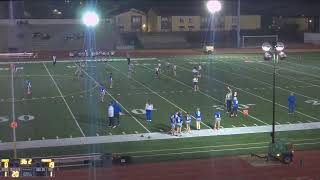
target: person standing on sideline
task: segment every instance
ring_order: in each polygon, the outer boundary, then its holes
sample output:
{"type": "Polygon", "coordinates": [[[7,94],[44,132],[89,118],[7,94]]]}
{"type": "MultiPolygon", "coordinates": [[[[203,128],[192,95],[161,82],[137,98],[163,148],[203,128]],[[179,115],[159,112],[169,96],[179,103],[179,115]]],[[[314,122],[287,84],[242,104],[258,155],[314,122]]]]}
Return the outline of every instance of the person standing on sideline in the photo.
{"type": "Polygon", "coordinates": [[[181,135],[181,133],[183,121],[182,116],[182,112],[179,112],[177,117],[176,118],[176,130],[177,134],[179,134],[180,137],[181,135]]]}
{"type": "Polygon", "coordinates": [[[53,66],[55,66],[56,62],[56,56],[54,56],[56,55],[52,56],[53,62],[53,66]]]}
{"type": "Polygon", "coordinates": [[[221,118],[221,114],[219,111],[217,113],[216,111],[214,115],[215,117],[213,129],[214,127],[214,130],[219,130],[220,126],[221,118]]]}
{"type": "Polygon", "coordinates": [[[148,100],[145,106],[146,116],[146,121],[149,123],[151,123],[151,113],[153,109],[153,104],[151,104],[149,100],[148,100]]]}
{"type": "Polygon", "coordinates": [[[226,87],[228,88],[228,93],[226,94],[225,101],[227,112],[227,113],[231,113],[232,103],[232,91],[230,87],[226,87]]]}
{"type": "Polygon", "coordinates": [[[290,114],[294,114],[296,103],[296,97],[295,97],[293,92],[291,92],[291,93],[288,97],[288,113],[290,114]]]}
{"type": "Polygon", "coordinates": [[[191,123],[192,117],[187,111],[186,116],[186,122],[185,120],[186,126],[186,130],[189,134],[191,131],[191,123]]]}
{"type": "Polygon", "coordinates": [[[200,109],[198,107],[195,113],[196,125],[197,130],[200,130],[200,124],[202,120],[201,115],[200,109]]]}
{"type": "Polygon", "coordinates": [[[116,126],[114,124],[114,106],[113,108],[112,103],[109,103],[108,112],[109,123],[109,127],[113,126],[111,127],[115,128],[116,126]]]}
{"type": "Polygon", "coordinates": [[[170,131],[171,135],[173,135],[174,137],[175,133],[175,115],[174,114],[170,116],[170,126],[171,130],[170,131]]]}
{"type": "Polygon", "coordinates": [[[115,126],[119,126],[120,124],[120,118],[121,108],[119,104],[115,101],[113,101],[114,115],[114,124],[115,126]]]}
{"type": "MultiPolygon", "coordinates": [[[[233,106],[232,111],[231,117],[237,117],[238,106],[239,104],[237,97],[238,96],[234,96],[233,98],[232,105],[233,106]]],[[[235,93],[236,95],[236,92],[235,93]]]]}

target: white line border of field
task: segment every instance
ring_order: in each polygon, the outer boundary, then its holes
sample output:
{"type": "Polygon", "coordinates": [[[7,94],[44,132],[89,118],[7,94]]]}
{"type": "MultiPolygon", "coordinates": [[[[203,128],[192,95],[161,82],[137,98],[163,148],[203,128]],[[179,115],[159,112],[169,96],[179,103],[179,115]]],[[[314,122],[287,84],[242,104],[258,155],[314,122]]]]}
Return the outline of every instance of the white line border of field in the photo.
{"type": "MultiPolygon", "coordinates": [[[[144,141],[155,140],[178,139],[198,137],[220,136],[233,135],[253,134],[258,133],[267,133],[272,131],[270,125],[268,126],[254,126],[248,127],[228,128],[224,128],[217,131],[213,131],[212,129],[205,129],[198,131],[194,130],[190,133],[183,133],[181,137],[177,136],[173,136],[169,134],[156,132],[148,134],[150,135],[145,137],[145,134],[135,134],[121,135],[103,136],[81,137],[72,138],[56,139],[37,140],[27,141],[17,141],[17,149],[26,149],[33,148],[50,147],[73,146],[79,145],[98,144],[104,144],[124,142],[129,142],[144,141]]],[[[320,122],[315,122],[311,123],[295,124],[290,124],[276,125],[276,131],[279,132],[292,131],[303,130],[320,129],[320,122]]],[[[0,143],[0,151],[11,150],[12,148],[12,142],[7,142],[3,143],[0,143]]]]}
{"type": "Polygon", "coordinates": [[[65,98],[57,84],[50,72],[46,66],[44,62],[43,65],[45,68],[50,77],[58,91],[60,95],[60,96],[63,100],[73,119],[80,131],[83,137],[85,137],[85,135],[79,124],[72,111],[65,98]]]}

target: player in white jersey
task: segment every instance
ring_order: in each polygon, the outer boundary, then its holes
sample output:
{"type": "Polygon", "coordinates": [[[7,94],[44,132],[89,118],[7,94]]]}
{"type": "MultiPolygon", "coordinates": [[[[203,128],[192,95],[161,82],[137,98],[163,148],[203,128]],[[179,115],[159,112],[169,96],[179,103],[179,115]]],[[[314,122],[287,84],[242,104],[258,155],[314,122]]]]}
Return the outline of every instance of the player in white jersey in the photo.
{"type": "Polygon", "coordinates": [[[76,64],[76,70],[74,74],[76,77],[77,75],[77,77],[79,80],[82,74],[81,64],[79,63],[80,64],[76,64]]]}
{"type": "Polygon", "coordinates": [[[177,67],[174,63],[173,68],[173,75],[176,76],[176,73],[177,67]]]}
{"type": "Polygon", "coordinates": [[[195,88],[193,88],[195,92],[198,91],[199,91],[199,84],[198,86],[199,80],[197,76],[194,76],[193,81],[193,87],[195,88]]]}
{"type": "Polygon", "coordinates": [[[106,93],[106,88],[102,86],[100,88],[100,94],[101,102],[104,102],[104,98],[106,93]]]}
{"type": "Polygon", "coordinates": [[[198,66],[198,77],[201,78],[201,75],[202,67],[200,63],[198,66]]]}
{"type": "Polygon", "coordinates": [[[166,67],[168,74],[170,71],[170,63],[168,62],[166,62],[166,67]]]}
{"type": "Polygon", "coordinates": [[[32,87],[31,81],[29,80],[27,80],[26,83],[27,94],[30,95],[32,91],[31,89],[32,87]]]}
{"type": "Polygon", "coordinates": [[[151,123],[152,119],[151,121],[151,113],[153,109],[153,104],[151,104],[149,100],[148,100],[145,106],[146,116],[146,121],[149,123],[151,123]]]}
{"type": "Polygon", "coordinates": [[[112,88],[113,88],[113,77],[111,72],[109,75],[109,87],[112,88]]]}
{"type": "Polygon", "coordinates": [[[198,76],[198,71],[196,67],[194,67],[192,71],[192,72],[194,76],[198,76]]]}
{"type": "Polygon", "coordinates": [[[160,68],[157,66],[155,69],[156,77],[159,78],[160,78],[160,68]]]}
{"type": "Polygon", "coordinates": [[[53,66],[55,66],[56,62],[56,56],[54,56],[56,55],[52,56],[53,62],[53,66]]]}
{"type": "Polygon", "coordinates": [[[133,63],[129,63],[131,64],[128,64],[128,78],[131,78],[132,77],[133,69],[133,63]]]}

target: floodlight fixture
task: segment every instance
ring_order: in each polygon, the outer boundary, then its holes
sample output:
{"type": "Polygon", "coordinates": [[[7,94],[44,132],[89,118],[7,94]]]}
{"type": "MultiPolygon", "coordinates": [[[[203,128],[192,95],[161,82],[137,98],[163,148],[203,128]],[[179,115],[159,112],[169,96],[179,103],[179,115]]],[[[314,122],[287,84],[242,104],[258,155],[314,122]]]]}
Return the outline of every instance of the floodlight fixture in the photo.
{"type": "Polygon", "coordinates": [[[208,1],[206,5],[208,10],[211,14],[213,14],[221,10],[222,8],[221,2],[217,0],[212,0],[208,1]]]}
{"type": "Polygon", "coordinates": [[[262,44],[262,50],[266,52],[270,51],[272,48],[271,44],[267,42],[266,42],[262,44]]]}
{"type": "Polygon", "coordinates": [[[281,52],[285,49],[285,47],[283,43],[281,42],[277,42],[276,46],[275,47],[276,51],[281,52]]]}
{"type": "Polygon", "coordinates": [[[97,13],[93,11],[88,11],[84,13],[82,17],[82,20],[83,24],[87,26],[88,27],[94,27],[99,23],[100,19],[97,13]]]}

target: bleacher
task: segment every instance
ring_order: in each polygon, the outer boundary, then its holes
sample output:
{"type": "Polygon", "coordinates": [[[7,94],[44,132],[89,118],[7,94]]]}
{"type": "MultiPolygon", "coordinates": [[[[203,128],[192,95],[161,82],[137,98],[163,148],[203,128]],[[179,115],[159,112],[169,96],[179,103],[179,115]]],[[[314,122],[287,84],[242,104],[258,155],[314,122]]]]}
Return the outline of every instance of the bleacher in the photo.
{"type": "Polygon", "coordinates": [[[181,33],[143,33],[138,35],[138,38],[143,47],[143,48],[148,49],[167,48],[186,48],[190,47],[190,46],[186,40],[185,38],[185,34],[181,33]]]}
{"type": "MultiPolygon", "coordinates": [[[[10,26],[1,25],[0,28],[1,39],[0,44],[0,51],[3,52],[12,51],[13,48],[16,51],[22,52],[37,51],[66,51],[79,50],[84,48],[85,42],[84,35],[86,30],[84,26],[75,24],[71,24],[39,25],[33,25],[30,24],[26,25],[17,25],[9,27],[10,26]]],[[[97,49],[113,49],[117,40],[117,37],[113,31],[111,25],[106,23],[102,23],[95,30],[94,36],[90,38],[95,38],[95,45],[97,49]]]]}

